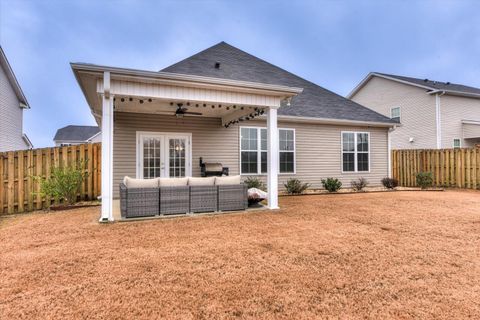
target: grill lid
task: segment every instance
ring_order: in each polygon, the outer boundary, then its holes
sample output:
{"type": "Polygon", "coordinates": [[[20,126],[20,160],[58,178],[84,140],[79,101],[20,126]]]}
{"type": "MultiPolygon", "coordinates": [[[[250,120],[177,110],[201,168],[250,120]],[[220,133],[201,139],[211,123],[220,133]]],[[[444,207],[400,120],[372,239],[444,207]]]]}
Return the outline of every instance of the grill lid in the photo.
{"type": "Polygon", "coordinates": [[[221,172],[223,169],[223,167],[221,163],[205,163],[205,171],[208,172],[221,172]]]}

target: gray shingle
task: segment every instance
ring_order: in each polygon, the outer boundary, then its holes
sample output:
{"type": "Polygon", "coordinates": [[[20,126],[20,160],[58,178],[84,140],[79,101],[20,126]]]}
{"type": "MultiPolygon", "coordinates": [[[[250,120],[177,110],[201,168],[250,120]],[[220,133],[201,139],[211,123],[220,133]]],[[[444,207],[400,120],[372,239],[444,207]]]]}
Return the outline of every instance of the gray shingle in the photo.
{"type": "Polygon", "coordinates": [[[480,88],[477,88],[453,83],[436,81],[434,80],[422,79],[395,75],[375,72],[375,74],[383,75],[389,77],[419,85],[431,88],[433,90],[437,90],[456,91],[464,93],[480,94],[480,88]]]}
{"type": "Polygon", "coordinates": [[[100,132],[100,128],[97,126],[86,126],[70,125],[59,129],[58,129],[53,140],[56,141],[85,141],[90,138],[96,134],[100,132]]]}
{"type": "Polygon", "coordinates": [[[235,80],[299,87],[304,89],[302,93],[293,98],[290,106],[284,106],[279,109],[279,115],[362,121],[371,122],[381,122],[392,123],[392,120],[376,112],[319,86],[230,45],[224,42],[220,43],[166,68],[160,71],[175,73],[204,76],[235,80]],[[220,63],[220,68],[215,68],[216,62],[220,63]]]}

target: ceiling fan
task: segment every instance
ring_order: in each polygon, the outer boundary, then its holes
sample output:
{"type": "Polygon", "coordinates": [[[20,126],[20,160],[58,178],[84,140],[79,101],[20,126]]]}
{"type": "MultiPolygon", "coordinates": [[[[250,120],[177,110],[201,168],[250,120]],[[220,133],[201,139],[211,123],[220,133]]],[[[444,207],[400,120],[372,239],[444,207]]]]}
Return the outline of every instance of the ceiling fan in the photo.
{"type": "Polygon", "coordinates": [[[177,103],[177,108],[175,112],[175,116],[180,117],[181,117],[186,114],[193,115],[202,115],[202,113],[196,112],[189,112],[188,109],[183,107],[183,103],[177,103]]]}

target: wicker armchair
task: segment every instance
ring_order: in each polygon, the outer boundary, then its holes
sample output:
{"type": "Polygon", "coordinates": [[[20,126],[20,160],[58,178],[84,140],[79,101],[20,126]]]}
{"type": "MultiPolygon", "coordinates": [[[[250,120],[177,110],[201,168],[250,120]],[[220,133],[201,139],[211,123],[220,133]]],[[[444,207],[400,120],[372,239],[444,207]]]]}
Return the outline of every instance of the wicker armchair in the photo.
{"type": "Polygon", "coordinates": [[[244,210],[248,208],[248,188],[244,183],[236,185],[218,185],[218,211],[227,211],[244,210]]]}
{"type": "Polygon", "coordinates": [[[160,187],[160,215],[179,214],[185,214],[190,212],[190,198],[190,190],[189,186],[175,186],[173,187],[160,187]]]}
{"type": "Polygon", "coordinates": [[[190,212],[212,212],[218,210],[218,191],[217,186],[190,186],[190,212]]]}
{"type": "Polygon", "coordinates": [[[121,214],[122,218],[143,217],[154,216],[158,214],[159,210],[159,188],[127,188],[124,183],[120,183],[120,204],[121,214]]]}

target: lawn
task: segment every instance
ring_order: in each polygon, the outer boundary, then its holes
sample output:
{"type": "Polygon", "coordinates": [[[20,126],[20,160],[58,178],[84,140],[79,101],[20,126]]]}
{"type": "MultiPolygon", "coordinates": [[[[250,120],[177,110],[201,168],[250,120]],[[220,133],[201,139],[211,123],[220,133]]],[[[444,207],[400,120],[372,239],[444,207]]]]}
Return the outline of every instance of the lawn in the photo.
{"type": "Polygon", "coordinates": [[[443,192],[403,192],[283,197],[280,202],[282,210],[109,224],[98,224],[99,208],[80,209],[72,211],[18,215],[0,219],[0,319],[61,319],[72,318],[131,319],[168,318],[196,319],[235,318],[403,318],[437,319],[480,318],[480,191],[447,191],[443,192]]]}

